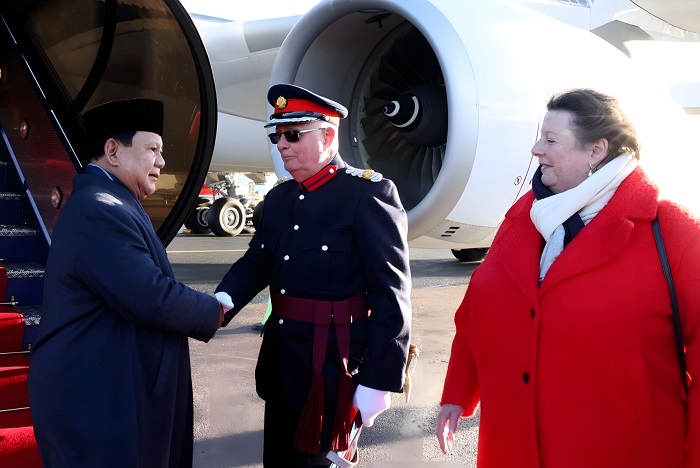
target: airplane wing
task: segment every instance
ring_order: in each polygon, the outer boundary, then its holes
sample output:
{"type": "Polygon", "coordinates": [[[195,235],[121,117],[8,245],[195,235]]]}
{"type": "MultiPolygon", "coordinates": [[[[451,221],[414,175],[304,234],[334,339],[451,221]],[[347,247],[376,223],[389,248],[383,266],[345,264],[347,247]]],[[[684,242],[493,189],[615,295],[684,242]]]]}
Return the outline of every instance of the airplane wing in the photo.
{"type": "Polygon", "coordinates": [[[637,0],[635,3],[641,8],[658,18],[679,29],[697,33],[700,33],[700,3],[695,1],[681,0],[637,0]]]}
{"type": "Polygon", "coordinates": [[[267,145],[267,138],[263,123],[266,119],[266,103],[264,97],[267,92],[271,70],[281,44],[300,16],[283,17],[240,22],[215,19],[206,20],[194,14],[195,21],[207,51],[215,81],[218,107],[218,129],[210,171],[263,172],[272,170],[272,163],[267,145]]]}

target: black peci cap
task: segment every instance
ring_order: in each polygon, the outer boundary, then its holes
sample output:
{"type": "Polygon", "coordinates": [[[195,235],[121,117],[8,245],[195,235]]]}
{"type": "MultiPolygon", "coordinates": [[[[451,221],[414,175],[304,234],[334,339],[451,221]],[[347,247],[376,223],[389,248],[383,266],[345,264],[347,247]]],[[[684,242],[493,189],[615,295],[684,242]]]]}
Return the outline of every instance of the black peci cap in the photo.
{"type": "Polygon", "coordinates": [[[163,137],[164,107],[162,102],[149,99],[128,99],[108,102],[94,107],[82,114],[89,141],[95,143],[108,136],[118,133],[141,131],[155,133],[163,137]]]}
{"type": "Polygon", "coordinates": [[[319,120],[324,120],[338,125],[341,118],[345,118],[349,112],[344,106],[334,101],[292,84],[275,84],[269,90],[267,96],[268,102],[273,106],[275,110],[265,127],[269,127],[282,124],[301,123],[319,120]]]}

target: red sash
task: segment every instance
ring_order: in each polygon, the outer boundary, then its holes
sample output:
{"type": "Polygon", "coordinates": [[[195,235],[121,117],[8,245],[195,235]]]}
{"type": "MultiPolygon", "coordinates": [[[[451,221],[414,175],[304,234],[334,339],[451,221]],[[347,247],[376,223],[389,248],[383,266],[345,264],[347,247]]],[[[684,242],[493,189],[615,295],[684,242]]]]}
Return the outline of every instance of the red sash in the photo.
{"type": "Polygon", "coordinates": [[[324,402],[325,384],[321,371],[324,363],[330,326],[335,325],[338,348],[344,372],[339,379],[338,399],[331,445],[332,450],[347,450],[351,423],[351,414],[353,391],[352,378],[348,372],[348,366],[350,342],[350,324],[356,320],[367,319],[370,315],[365,294],[338,301],[327,301],[306,299],[277,294],[271,294],[272,313],[282,318],[306,322],[314,324],[313,357],[314,374],[311,383],[311,389],[297,426],[294,443],[294,448],[300,451],[313,454],[319,453],[324,402]]]}

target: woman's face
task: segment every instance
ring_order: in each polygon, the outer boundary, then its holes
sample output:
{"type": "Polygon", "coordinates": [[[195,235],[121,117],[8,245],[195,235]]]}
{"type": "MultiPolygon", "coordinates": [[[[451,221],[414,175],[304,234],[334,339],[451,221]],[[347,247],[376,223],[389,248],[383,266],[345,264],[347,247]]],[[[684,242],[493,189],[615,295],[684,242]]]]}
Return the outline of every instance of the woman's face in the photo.
{"type": "Polygon", "coordinates": [[[540,134],[540,139],[536,142],[531,151],[533,156],[537,157],[542,170],[542,183],[556,193],[560,193],[575,187],[588,177],[591,165],[596,166],[599,161],[594,155],[594,145],[581,145],[570,126],[571,112],[561,110],[547,111],[544,118],[540,134]]]}

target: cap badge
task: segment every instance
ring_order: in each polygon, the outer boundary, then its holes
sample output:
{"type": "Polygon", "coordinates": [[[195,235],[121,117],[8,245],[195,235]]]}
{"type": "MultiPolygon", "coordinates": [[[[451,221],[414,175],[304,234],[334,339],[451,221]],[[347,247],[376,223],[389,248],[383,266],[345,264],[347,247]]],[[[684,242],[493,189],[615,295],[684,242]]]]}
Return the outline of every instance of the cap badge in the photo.
{"type": "Polygon", "coordinates": [[[276,105],[278,109],[282,110],[286,108],[288,103],[287,99],[285,97],[281,96],[279,96],[276,101],[276,105]]]}

